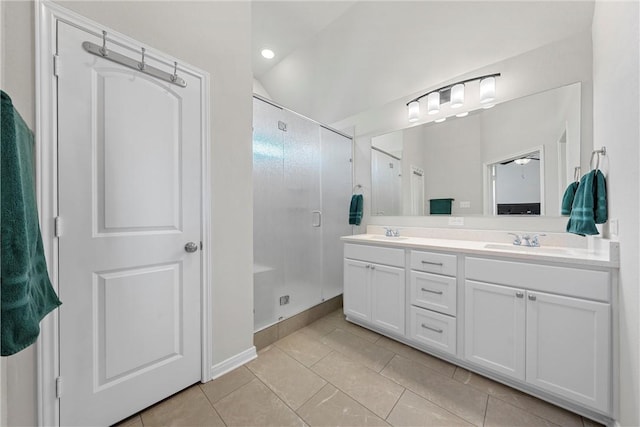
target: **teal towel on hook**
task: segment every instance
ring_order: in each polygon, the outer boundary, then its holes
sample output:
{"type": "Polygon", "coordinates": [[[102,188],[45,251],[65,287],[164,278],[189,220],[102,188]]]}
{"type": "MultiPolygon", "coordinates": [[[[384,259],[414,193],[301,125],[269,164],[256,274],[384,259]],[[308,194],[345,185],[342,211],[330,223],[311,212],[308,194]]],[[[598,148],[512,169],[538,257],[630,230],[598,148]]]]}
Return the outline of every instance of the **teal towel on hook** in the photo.
{"type": "Polygon", "coordinates": [[[608,215],[607,208],[606,183],[604,175],[598,170],[592,170],[581,178],[580,182],[577,188],[566,230],[568,232],[580,235],[599,235],[596,225],[606,223],[608,215]]]}
{"type": "Polygon", "coordinates": [[[349,215],[349,224],[354,225],[360,225],[362,220],[363,212],[363,198],[362,194],[354,194],[351,199],[349,215]]]}
{"type": "Polygon", "coordinates": [[[1,335],[0,352],[2,356],[15,354],[35,342],[40,332],[39,323],[50,312],[61,304],[51,284],[48,273],[39,226],[34,183],[34,171],[33,134],[13,106],[8,94],[0,91],[0,142],[1,146],[0,165],[0,240],[0,254],[1,262],[0,287],[1,335]]]}

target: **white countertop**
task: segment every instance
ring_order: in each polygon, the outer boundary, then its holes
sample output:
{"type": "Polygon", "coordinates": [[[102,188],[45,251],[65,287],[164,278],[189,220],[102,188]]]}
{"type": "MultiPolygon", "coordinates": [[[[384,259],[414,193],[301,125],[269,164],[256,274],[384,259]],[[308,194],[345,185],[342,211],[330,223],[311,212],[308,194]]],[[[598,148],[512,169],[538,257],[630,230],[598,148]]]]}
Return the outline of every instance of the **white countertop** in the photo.
{"type": "Polygon", "coordinates": [[[468,254],[491,256],[497,256],[521,260],[554,262],[578,265],[586,265],[594,267],[604,267],[615,268],[619,267],[618,242],[608,241],[598,249],[591,249],[568,247],[547,246],[537,247],[516,246],[507,243],[467,240],[459,240],[435,238],[402,236],[398,237],[388,237],[377,234],[361,234],[341,237],[344,242],[350,243],[374,245],[390,247],[457,252],[468,254]]]}

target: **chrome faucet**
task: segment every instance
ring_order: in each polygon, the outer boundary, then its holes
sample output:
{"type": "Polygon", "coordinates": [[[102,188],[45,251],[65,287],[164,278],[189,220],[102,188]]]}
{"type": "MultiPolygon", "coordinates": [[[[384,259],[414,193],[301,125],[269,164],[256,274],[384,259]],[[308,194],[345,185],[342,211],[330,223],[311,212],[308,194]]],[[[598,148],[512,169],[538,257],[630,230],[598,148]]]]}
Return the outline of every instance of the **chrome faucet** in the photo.
{"type": "Polygon", "coordinates": [[[513,245],[521,245],[522,241],[520,235],[519,235],[515,233],[507,233],[514,236],[515,237],[513,241],[513,245]]]}
{"type": "Polygon", "coordinates": [[[393,230],[392,228],[388,227],[383,227],[385,230],[385,236],[388,237],[399,237],[400,235],[400,230],[398,229],[393,230]]]}
{"type": "Polygon", "coordinates": [[[517,234],[513,233],[507,233],[514,236],[515,236],[513,243],[513,245],[523,246],[530,247],[540,247],[540,242],[538,237],[547,235],[542,233],[531,236],[527,234],[521,236],[517,234]]]}

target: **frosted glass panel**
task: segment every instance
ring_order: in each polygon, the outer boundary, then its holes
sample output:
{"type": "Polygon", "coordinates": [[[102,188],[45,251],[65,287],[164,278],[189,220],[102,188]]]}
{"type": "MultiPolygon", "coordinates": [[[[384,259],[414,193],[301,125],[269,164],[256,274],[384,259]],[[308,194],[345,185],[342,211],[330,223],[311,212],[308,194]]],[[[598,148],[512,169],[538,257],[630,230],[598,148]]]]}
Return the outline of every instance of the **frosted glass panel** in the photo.
{"type": "Polygon", "coordinates": [[[254,100],[253,148],[254,220],[254,324],[256,331],[278,320],[279,315],[279,299],[284,287],[283,261],[284,245],[283,233],[285,224],[283,220],[285,211],[282,185],[284,150],[284,132],[278,129],[278,122],[282,114],[282,110],[263,102],[254,100]]]}
{"type": "Polygon", "coordinates": [[[348,222],[348,215],[352,189],[351,157],[352,153],[352,144],[350,139],[321,127],[321,151],[322,155],[321,168],[322,206],[323,217],[322,232],[322,256],[323,260],[322,281],[322,296],[324,300],[337,296],[343,292],[343,243],[338,239],[342,236],[352,234],[352,229],[348,222]]]}
{"type": "Polygon", "coordinates": [[[321,302],[321,249],[322,237],[321,218],[320,175],[320,129],[319,125],[293,113],[285,110],[284,115],[287,126],[284,147],[284,173],[283,177],[284,195],[284,270],[286,295],[290,295],[290,303],[282,307],[284,316],[288,317],[321,302]]]}

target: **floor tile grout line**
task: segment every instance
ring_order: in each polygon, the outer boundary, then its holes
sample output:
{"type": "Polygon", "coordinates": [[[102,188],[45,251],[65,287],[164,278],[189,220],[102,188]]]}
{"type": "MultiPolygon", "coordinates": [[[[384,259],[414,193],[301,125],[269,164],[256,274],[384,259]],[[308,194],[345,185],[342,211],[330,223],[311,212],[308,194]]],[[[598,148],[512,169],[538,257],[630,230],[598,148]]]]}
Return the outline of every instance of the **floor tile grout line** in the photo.
{"type": "MultiPolygon", "coordinates": [[[[447,412],[452,414],[458,418],[459,418],[470,424],[475,425],[475,424],[466,418],[461,415],[457,414],[446,408],[442,406],[436,402],[423,395],[417,390],[413,389],[398,382],[394,379],[384,375],[384,374],[380,373],[380,375],[390,380],[400,386],[413,393],[443,410],[447,412]]],[[[482,393],[486,395],[488,400],[489,393],[482,393]]],[[[418,362],[413,362],[416,363],[418,362]]]]}
{"type": "MultiPolygon", "coordinates": [[[[388,422],[389,415],[390,416],[393,412],[393,411],[396,407],[406,392],[407,390],[407,388],[403,387],[403,391],[402,392],[392,407],[387,415],[384,419],[384,420],[388,422]]],[[[391,424],[390,421],[389,424],[391,424]]]]}
{"type": "MultiPolygon", "coordinates": [[[[202,383],[201,382],[198,386],[202,392],[212,408],[226,427],[228,427],[227,423],[219,412],[215,407],[214,404],[209,397],[202,387],[202,383]]],[[[247,384],[243,384],[243,385],[232,391],[232,392],[228,393],[219,399],[217,400],[219,401],[223,399],[230,394],[235,391],[247,384]]],[[[144,427],[144,423],[143,426],[144,427]]]]}
{"type": "MultiPolygon", "coordinates": [[[[494,395],[489,392],[489,396],[501,401],[502,402],[529,414],[535,416],[555,425],[559,425],[558,423],[546,417],[539,414],[528,409],[517,406],[501,397],[500,395],[494,395]]],[[[533,398],[541,400],[543,402],[554,406],[554,408],[559,408],[556,406],[534,396],[526,395],[533,398]]],[[[564,409],[560,407],[560,409],[568,412],[571,414],[577,415],[581,417],[580,415],[564,409]]],[[[581,422],[584,427],[584,421],[581,420],[581,422]]],[[[517,391],[519,390],[513,389],[517,391]]]]}
{"type": "Polygon", "coordinates": [[[488,410],[489,400],[491,396],[492,395],[488,394],[487,397],[486,401],[484,414],[483,421],[483,427],[486,423],[486,421],[488,410]]]}
{"type": "Polygon", "coordinates": [[[304,425],[308,425],[308,423],[298,415],[297,411],[295,410],[286,402],[270,387],[263,381],[258,377],[256,375],[256,379],[260,382],[280,401],[289,409],[299,418],[306,424],[304,425]]]}

